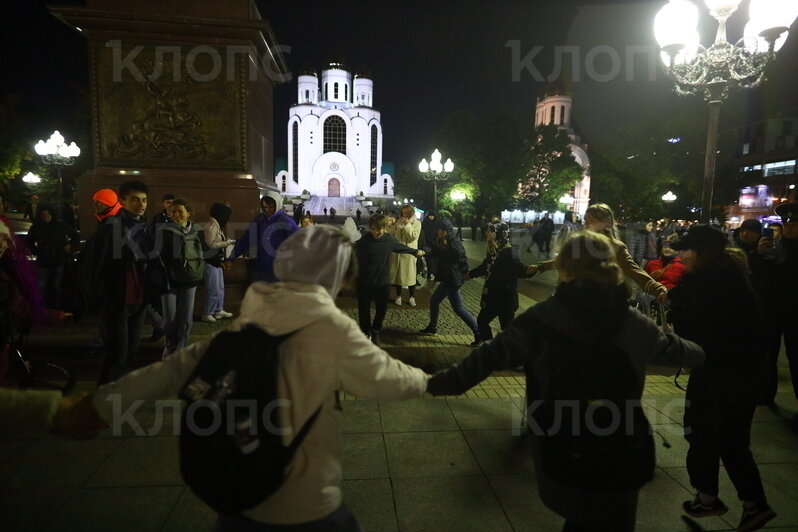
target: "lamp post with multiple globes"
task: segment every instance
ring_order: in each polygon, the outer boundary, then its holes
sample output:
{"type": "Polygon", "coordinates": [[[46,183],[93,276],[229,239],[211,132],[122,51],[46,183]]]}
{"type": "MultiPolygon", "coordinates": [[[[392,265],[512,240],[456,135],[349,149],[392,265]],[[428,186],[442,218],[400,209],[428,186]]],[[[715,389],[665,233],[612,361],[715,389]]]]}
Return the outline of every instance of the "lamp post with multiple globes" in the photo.
{"type": "Polygon", "coordinates": [[[55,166],[57,170],[58,183],[56,211],[60,220],[63,200],[63,190],[62,167],[72,165],[80,154],[80,149],[74,141],[67,145],[63,136],[56,130],[47,141],[39,140],[34,147],[35,152],[40,156],[45,164],[49,166],[55,166]]]}
{"type": "Polygon", "coordinates": [[[447,180],[449,176],[454,169],[454,164],[449,157],[445,163],[441,163],[442,156],[438,149],[435,149],[428,163],[425,157],[420,163],[418,167],[424,179],[433,182],[433,211],[437,213],[437,186],[438,182],[447,180]]]}
{"type": "Polygon", "coordinates": [[[709,48],[700,45],[698,5],[688,0],[671,0],[656,15],[654,26],[655,36],[662,51],[661,56],[669,75],[675,82],[676,92],[681,95],[703,94],[709,105],[709,119],[702,198],[701,221],[706,224],[710,221],[718,144],[718,126],[721,106],[732,90],[751,88],[760,84],[768,67],[786,40],[789,28],[798,16],[798,0],[751,0],[749,10],[750,19],[745,27],[742,38],[733,44],[727,40],[726,23],[737,10],[742,0],[703,0],[711,15],[719,23],[714,43],[709,48]]]}

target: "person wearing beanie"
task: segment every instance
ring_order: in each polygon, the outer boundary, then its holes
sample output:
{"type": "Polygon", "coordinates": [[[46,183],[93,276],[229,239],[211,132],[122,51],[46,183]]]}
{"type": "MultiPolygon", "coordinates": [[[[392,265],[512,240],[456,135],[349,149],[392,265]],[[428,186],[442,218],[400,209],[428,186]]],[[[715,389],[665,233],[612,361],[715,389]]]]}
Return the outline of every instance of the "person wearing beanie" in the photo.
{"type": "Polygon", "coordinates": [[[94,206],[94,215],[98,222],[102,222],[111,217],[117,215],[122,206],[119,202],[117,194],[114,190],[106,188],[98,190],[92,197],[92,199],[94,206]]]}
{"type": "Polygon", "coordinates": [[[536,266],[523,264],[514,252],[514,248],[509,241],[510,231],[508,224],[501,222],[489,225],[488,234],[488,254],[483,262],[468,273],[468,278],[485,277],[480,304],[480,312],[477,319],[481,341],[490,341],[493,337],[490,325],[492,320],[498,317],[500,322],[501,330],[505,330],[513,319],[519,306],[518,289],[518,278],[531,278],[538,271],[536,266]]]}
{"type": "Polygon", "coordinates": [[[721,460],[743,506],[743,513],[738,530],[757,530],[777,515],[768,504],[759,470],[750,450],[751,428],[756,407],[768,382],[768,365],[759,331],[764,327],[756,296],[748,278],[745,256],[739,250],[727,249],[727,239],[720,230],[708,225],[694,225],[671,248],[681,252],[687,272],[678,286],[668,292],[672,305],[669,316],[677,334],[700,345],[706,353],[706,365],[691,372],[685,397],[684,432],[689,445],[686,462],[690,482],[696,491],[695,497],[683,503],[682,510],[692,517],[722,516],[729,510],[719,497],[719,468],[721,460]],[[740,331],[739,309],[745,309],[746,331],[740,331]]]}
{"type": "Polygon", "coordinates": [[[204,281],[206,288],[206,301],[202,322],[214,322],[218,319],[232,318],[233,314],[224,310],[224,304],[225,290],[223,273],[229,248],[234,245],[235,241],[226,238],[224,232],[225,227],[232,214],[232,209],[227,205],[220,203],[215,203],[211,206],[209,221],[204,224],[202,235],[205,252],[204,281]]]}

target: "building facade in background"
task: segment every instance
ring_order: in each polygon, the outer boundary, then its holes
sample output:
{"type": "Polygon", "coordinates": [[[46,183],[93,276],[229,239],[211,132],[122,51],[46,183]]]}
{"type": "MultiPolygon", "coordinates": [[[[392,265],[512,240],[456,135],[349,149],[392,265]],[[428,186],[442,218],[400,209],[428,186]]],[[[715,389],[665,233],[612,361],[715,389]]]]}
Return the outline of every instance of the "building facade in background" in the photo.
{"type": "Polygon", "coordinates": [[[373,81],[364,75],[353,75],[340,63],[332,63],[322,72],[320,81],[315,72],[304,71],[297,79],[297,103],[290,108],[287,127],[288,139],[287,169],[277,172],[274,183],[285,195],[298,195],[306,190],[315,197],[344,198],[362,195],[370,197],[392,198],[394,194],[393,176],[382,173],[383,135],[379,112],[374,107],[373,81]]]}
{"type": "Polygon", "coordinates": [[[564,91],[555,91],[536,101],[535,127],[550,125],[555,125],[566,131],[571,141],[570,147],[575,160],[582,168],[582,179],[575,185],[571,194],[574,199],[573,204],[567,207],[583,216],[589,204],[591,180],[589,158],[587,154],[587,145],[582,143],[572,126],[572,97],[564,91]]]}

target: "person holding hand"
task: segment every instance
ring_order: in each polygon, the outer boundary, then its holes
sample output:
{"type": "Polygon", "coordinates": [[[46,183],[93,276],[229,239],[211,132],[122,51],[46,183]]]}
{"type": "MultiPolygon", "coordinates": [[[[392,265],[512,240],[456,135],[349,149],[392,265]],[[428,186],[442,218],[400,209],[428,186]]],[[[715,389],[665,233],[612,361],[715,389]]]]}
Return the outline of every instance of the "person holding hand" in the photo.
{"type": "MultiPolygon", "coordinates": [[[[415,292],[417,281],[417,259],[409,254],[392,253],[390,257],[389,268],[389,280],[396,293],[395,305],[402,305],[402,288],[407,285],[409,294],[408,304],[412,307],[416,307],[415,292]]],[[[415,208],[407,203],[400,208],[400,217],[390,229],[392,236],[399,242],[417,250],[422,226],[420,221],[415,217],[415,208]]]]}

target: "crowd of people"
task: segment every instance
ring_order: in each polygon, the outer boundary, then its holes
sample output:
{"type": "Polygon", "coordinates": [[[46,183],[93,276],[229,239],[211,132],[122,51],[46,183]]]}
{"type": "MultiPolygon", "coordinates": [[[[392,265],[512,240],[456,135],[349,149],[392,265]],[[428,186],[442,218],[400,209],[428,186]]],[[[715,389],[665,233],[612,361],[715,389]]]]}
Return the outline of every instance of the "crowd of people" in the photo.
{"type": "MultiPolygon", "coordinates": [[[[203,322],[233,317],[224,308],[224,269],[230,261],[249,253],[253,261],[252,281],[231,332],[252,325],[281,338],[277,393],[293,406],[281,410],[282,426],[301,427],[314,418],[276,493],[240,514],[220,516],[216,530],[277,530],[286,525],[302,525],[304,530],[360,530],[341,500],[341,415],[335,391],[386,400],[464,393],[496,370],[523,368],[527,379],[528,424],[561,428],[566,434],[531,431],[541,500],[566,520],[563,531],[634,531],[639,491],[653,474],[653,442],[648,430],[620,436],[606,445],[568,433],[569,424],[551,418],[566,411],[556,401],[569,400],[596,409],[596,399],[640,404],[647,364],[691,368],[683,420],[689,446],[685,463],[696,496],[682,504],[682,511],[695,518],[721,515],[729,511],[720,495],[719,467],[722,462],[744,507],[738,531],[755,531],[774,518],[749,442],[756,405],[775,403],[778,357],[783,337],[795,390],[798,395],[798,348],[795,274],[798,269],[798,204],[783,204],[776,210],[782,221],[777,232],[755,220],[746,220],[732,238],[710,224],[679,228],[669,219],[657,229],[651,222],[632,227],[628,244],[621,240],[613,210],[603,203],[589,206],[582,222],[571,212],[556,237],[548,216],[530,226],[529,235],[544,260],[527,266],[517,257],[508,224],[492,216],[485,227],[486,258],[473,269],[449,213],[429,213],[420,223],[412,205],[404,205],[396,216],[374,214],[363,232],[349,219],[343,231],[302,214],[298,223],[283,211],[280,193],[268,193],[260,199],[261,210],[238,241],[224,235],[232,209],[215,203],[200,226],[189,200],[168,195],[152,224],[145,219],[149,191],[143,183],[132,181],[94,195],[98,231],[87,241],[78,264],[77,300],[100,307],[100,334],[106,352],[97,392],[55,400],[47,421],[64,434],[89,437],[114,420],[108,396],[122,397],[123,408],[137,400],[174,397],[202,359],[210,342],[189,343],[196,287],[202,282],[208,287],[203,322]],[[475,337],[471,354],[454,366],[431,375],[394,359],[378,346],[389,301],[416,306],[416,285],[425,274],[434,281],[425,335],[436,335],[440,305],[445,298],[475,337]],[[126,370],[138,347],[147,308],[158,311],[165,337],[162,361],[130,373],[126,370]],[[518,315],[518,280],[556,269],[559,282],[553,296],[518,315]],[[646,304],[656,301],[665,308],[676,332],[669,332],[634,308],[635,295],[646,304]],[[484,276],[478,317],[467,309],[460,292],[465,282],[484,276]],[[337,295],[356,291],[359,324],[334,304],[337,295]],[[740,335],[738,313],[743,308],[746,322],[762,334],[740,335]],[[502,331],[494,339],[490,324],[497,317],[502,331]]],[[[40,287],[52,305],[61,296],[51,287],[75,242],[72,233],[54,223],[46,208],[38,207],[38,226],[26,243],[43,259],[37,284],[23,265],[25,242],[18,242],[0,217],[0,319],[4,325],[18,319],[12,306],[40,287]]],[[[627,422],[648,427],[643,413],[627,422]]],[[[286,447],[293,441],[290,430],[282,437],[286,447]]]]}

